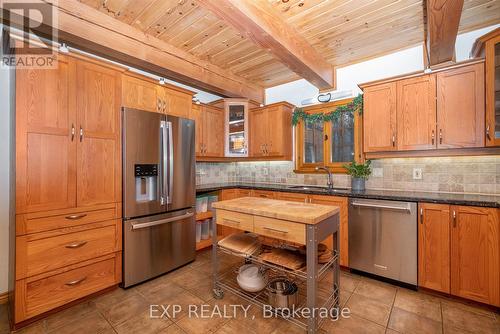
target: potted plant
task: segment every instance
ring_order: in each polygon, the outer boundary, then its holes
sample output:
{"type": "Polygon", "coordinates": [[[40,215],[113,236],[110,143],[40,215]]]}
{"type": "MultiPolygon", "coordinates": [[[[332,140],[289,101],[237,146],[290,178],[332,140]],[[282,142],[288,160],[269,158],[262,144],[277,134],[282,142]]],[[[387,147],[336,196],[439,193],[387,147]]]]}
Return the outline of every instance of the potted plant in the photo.
{"type": "Polygon", "coordinates": [[[354,161],[349,164],[345,164],[344,166],[347,170],[347,174],[351,175],[351,187],[353,191],[365,191],[365,181],[371,174],[371,160],[366,160],[366,162],[358,164],[354,161]]]}

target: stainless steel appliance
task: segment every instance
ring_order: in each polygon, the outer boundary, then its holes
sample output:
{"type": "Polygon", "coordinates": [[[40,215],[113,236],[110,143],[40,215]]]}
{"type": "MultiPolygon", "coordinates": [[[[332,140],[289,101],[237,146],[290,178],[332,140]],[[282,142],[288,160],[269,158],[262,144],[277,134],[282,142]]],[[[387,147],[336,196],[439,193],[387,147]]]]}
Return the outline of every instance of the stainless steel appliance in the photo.
{"type": "Polygon", "coordinates": [[[123,275],[123,286],[127,287],[172,270],[195,259],[195,217],[194,213],[195,197],[195,145],[194,141],[195,129],[194,121],[177,117],[132,109],[122,108],[123,132],[123,275]]]}
{"type": "Polygon", "coordinates": [[[360,199],[350,198],[349,205],[348,234],[349,238],[349,268],[373,274],[417,286],[417,203],[382,200],[360,199]]]}

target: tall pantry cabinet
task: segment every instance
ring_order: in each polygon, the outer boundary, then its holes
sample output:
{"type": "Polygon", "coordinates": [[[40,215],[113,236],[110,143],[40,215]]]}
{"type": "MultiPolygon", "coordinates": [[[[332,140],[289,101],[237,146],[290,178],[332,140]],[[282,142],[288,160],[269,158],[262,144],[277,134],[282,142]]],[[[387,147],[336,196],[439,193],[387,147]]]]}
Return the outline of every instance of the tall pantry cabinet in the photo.
{"type": "Polygon", "coordinates": [[[58,66],[54,69],[16,69],[16,208],[14,322],[16,324],[93,293],[118,284],[121,279],[121,150],[120,135],[121,69],[77,56],[58,55],[58,66]]]}

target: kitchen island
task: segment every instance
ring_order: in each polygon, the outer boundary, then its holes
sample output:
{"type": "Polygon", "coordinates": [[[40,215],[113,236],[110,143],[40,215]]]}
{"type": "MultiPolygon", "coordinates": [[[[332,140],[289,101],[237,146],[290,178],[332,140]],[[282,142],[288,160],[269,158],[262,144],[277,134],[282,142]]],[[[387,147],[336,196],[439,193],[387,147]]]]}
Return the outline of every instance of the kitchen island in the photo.
{"type": "MultiPolygon", "coordinates": [[[[339,283],[339,207],[307,203],[303,203],[252,197],[244,197],[235,199],[217,202],[212,204],[216,211],[216,218],[213,224],[213,248],[212,252],[213,260],[214,296],[222,299],[224,290],[228,290],[250,302],[262,307],[266,306],[267,299],[265,293],[247,293],[234,285],[234,277],[228,279],[226,275],[218,272],[218,252],[223,252],[241,256],[242,254],[235,254],[219,244],[216,231],[218,225],[229,227],[241,231],[251,232],[261,237],[281,240],[281,247],[288,244],[305,246],[305,268],[291,270],[262,259],[258,254],[243,254],[247,263],[256,263],[274,271],[278,274],[291,275],[304,281],[306,295],[303,303],[299,303],[299,307],[306,309],[311,314],[321,309],[336,309],[338,313],[340,288],[339,283]],[[334,242],[330,260],[322,264],[318,263],[318,250],[320,242],[333,235],[334,242]],[[328,273],[333,274],[329,294],[319,302],[319,282],[328,273]]],[[[310,316],[305,319],[296,319],[292,317],[287,318],[310,333],[315,333],[324,319],[317,316],[310,316]]],[[[279,311],[275,310],[279,316],[279,311]]]]}

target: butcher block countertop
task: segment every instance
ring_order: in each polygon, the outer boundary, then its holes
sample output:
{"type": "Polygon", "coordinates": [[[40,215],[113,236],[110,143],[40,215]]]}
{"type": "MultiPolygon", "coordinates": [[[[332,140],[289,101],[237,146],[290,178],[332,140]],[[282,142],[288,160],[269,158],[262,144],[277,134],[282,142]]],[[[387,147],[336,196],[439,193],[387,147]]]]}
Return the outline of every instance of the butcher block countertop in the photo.
{"type": "Polygon", "coordinates": [[[216,202],[212,203],[212,207],[218,209],[248,214],[284,220],[304,224],[316,224],[340,212],[340,208],[336,206],[329,206],[317,204],[295,202],[253,197],[243,197],[235,199],[216,202]]]}

